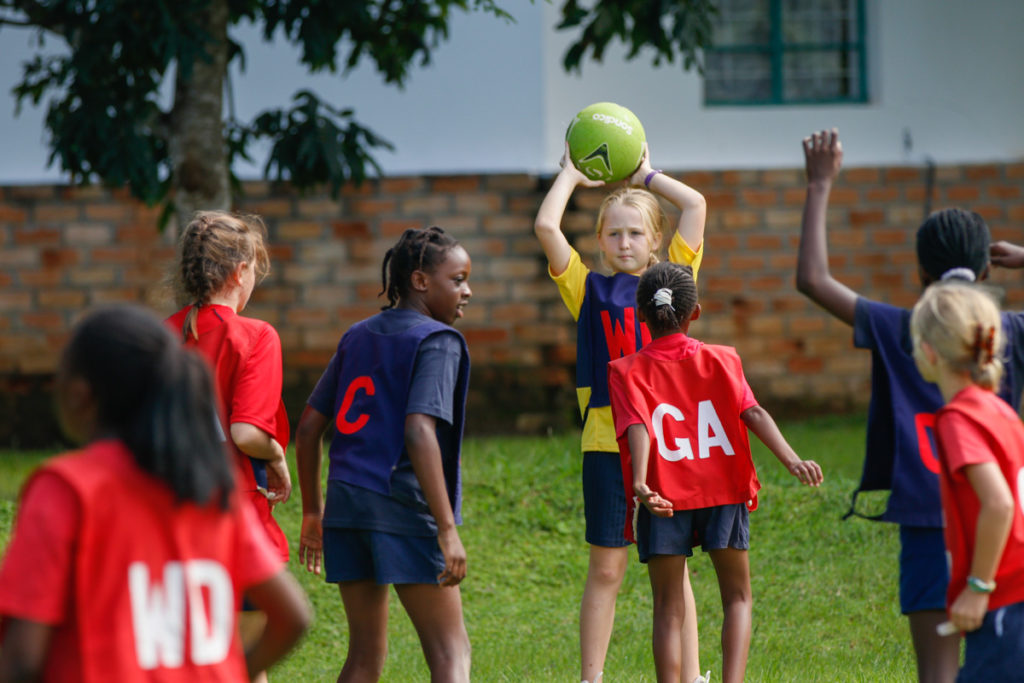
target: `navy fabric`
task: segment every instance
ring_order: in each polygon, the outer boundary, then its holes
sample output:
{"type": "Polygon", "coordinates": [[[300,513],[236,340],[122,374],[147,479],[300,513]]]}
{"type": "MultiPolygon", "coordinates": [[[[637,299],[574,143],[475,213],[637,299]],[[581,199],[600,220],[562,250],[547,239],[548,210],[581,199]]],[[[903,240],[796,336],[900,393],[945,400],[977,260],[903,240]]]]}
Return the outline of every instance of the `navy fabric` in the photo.
{"type": "Polygon", "coordinates": [[[980,681],[998,681],[1002,683],[1024,683],[1024,602],[1005,606],[987,613],[980,628],[965,635],[965,654],[964,665],[957,677],[957,683],[974,683],[980,681]]]}
{"type": "MultiPolygon", "coordinates": [[[[941,527],[942,521],[938,477],[937,451],[932,430],[934,414],[944,403],[938,388],[922,379],[913,360],[909,324],[910,310],[858,297],[855,311],[854,346],[872,351],[871,393],[865,459],[858,491],[891,490],[886,509],[879,519],[912,526],[941,527]]],[[[1006,371],[999,395],[1019,411],[1024,377],[1024,313],[1003,313],[1003,324],[1007,337],[1006,371]]]]}
{"type": "Polygon", "coordinates": [[[920,611],[933,610],[946,611],[946,593],[950,575],[943,535],[943,530],[930,527],[920,527],[900,526],[899,593],[901,612],[907,614],[920,611]]]}
{"type": "Polygon", "coordinates": [[[325,529],[323,542],[325,577],[328,583],[372,580],[379,585],[394,584],[436,584],[438,575],[444,570],[444,559],[436,538],[402,535],[376,531],[344,529],[325,529]]]}
{"type": "Polygon", "coordinates": [[[605,547],[622,547],[630,544],[625,538],[625,526],[627,507],[621,462],[618,452],[588,451],[583,455],[582,479],[586,528],[585,535],[588,544],[605,547]]]}
{"type": "Polygon", "coordinates": [[[640,562],[646,563],[653,555],[678,555],[693,556],[693,547],[700,545],[704,552],[729,548],[749,551],[749,509],[743,503],[688,510],[676,510],[670,518],[655,517],[644,506],[640,506],[637,517],[637,544],[640,562]]]}
{"type": "Polygon", "coordinates": [[[634,353],[651,340],[647,327],[638,320],[636,309],[636,290],[639,277],[625,273],[618,273],[608,276],[592,272],[587,275],[584,296],[577,324],[577,387],[590,389],[591,393],[588,407],[604,407],[610,405],[607,376],[607,364],[611,360],[634,353]]]}

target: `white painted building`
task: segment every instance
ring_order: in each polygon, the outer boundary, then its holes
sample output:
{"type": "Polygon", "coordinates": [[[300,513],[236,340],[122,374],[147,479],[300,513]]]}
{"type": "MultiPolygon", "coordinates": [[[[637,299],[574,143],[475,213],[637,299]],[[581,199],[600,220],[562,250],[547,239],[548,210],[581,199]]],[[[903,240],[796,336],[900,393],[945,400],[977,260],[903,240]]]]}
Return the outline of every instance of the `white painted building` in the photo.
{"type": "MultiPolygon", "coordinates": [[[[866,103],[714,106],[705,104],[703,78],[695,72],[683,72],[678,62],[653,69],[649,52],[625,63],[622,49],[611,50],[602,65],[586,63],[581,74],[565,74],[560,63],[570,36],[556,30],[559,2],[502,2],[517,19],[510,24],[485,14],[455,15],[449,41],[436,51],[432,65],[415,69],[404,91],[385,85],[367,65],[348,75],[307,75],[297,62],[295,49],[282,42],[266,45],[252,29],[240,36],[247,47],[248,72],[233,77],[235,103],[242,120],[263,108],[284,106],[299,87],[311,88],[338,107],[355,107],[357,118],[397,145],[394,153],[380,152],[379,159],[387,174],[494,172],[550,173],[556,170],[566,125],[577,110],[594,101],[611,100],[631,108],[644,123],[656,168],[693,169],[794,167],[801,163],[799,139],[816,128],[838,126],[842,132],[848,166],[918,164],[929,158],[940,164],[1021,160],[1024,154],[1024,3],[1019,0],[863,0],[866,103]]],[[[57,169],[47,169],[41,111],[27,106],[16,119],[12,96],[0,108],[0,185],[61,181],[57,169]]],[[[0,88],[6,94],[18,79],[21,60],[30,55],[28,33],[5,27],[0,33],[0,88]]],[[[259,177],[263,160],[258,165],[236,169],[242,177],[259,177]]],[[[777,0],[730,0],[733,5],[770,5],[777,0]]],[[[822,0],[821,5],[856,5],[856,0],[822,0]]],[[[804,0],[793,5],[814,6],[816,0],[804,0]]]]}

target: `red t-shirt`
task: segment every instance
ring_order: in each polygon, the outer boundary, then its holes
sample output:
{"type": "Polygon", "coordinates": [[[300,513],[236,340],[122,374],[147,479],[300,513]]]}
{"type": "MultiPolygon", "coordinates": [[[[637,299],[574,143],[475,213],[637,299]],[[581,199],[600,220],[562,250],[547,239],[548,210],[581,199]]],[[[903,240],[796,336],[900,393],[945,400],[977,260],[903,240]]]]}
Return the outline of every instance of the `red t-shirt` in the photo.
{"type": "Polygon", "coordinates": [[[633,500],[632,467],[627,435],[629,425],[643,424],[651,436],[647,481],[649,487],[673,503],[673,509],[682,510],[751,502],[760,486],[751,459],[746,427],[740,418],[741,412],[757,404],[744,377],[739,357],[731,347],[707,345],[681,334],[674,334],[654,340],[640,351],[609,363],[609,380],[612,408],[623,467],[624,484],[628,500],[633,500]]]}
{"type": "MultiPolygon", "coordinates": [[[[282,398],[282,356],[280,339],[275,329],[266,322],[237,315],[229,306],[209,305],[200,308],[197,318],[198,340],[190,335],[186,344],[199,350],[212,366],[220,400],[222,430],[236,459],[242,480],[241,487],[252,501],[263,525],[284,560],[288,560],[288,546],[286,538],[273,517],[271,503],[256,490],[265,464],[241,453],[230,439],[230,424],[240,422],[249,423],[265,431],[286,448],[289,441],[289,426],[282,398]]],[[[180,337],[190,305],[167,319],[168,323],[180,337]]]]}
{"type": "Polygon", "coordinates": [[[245,664],[234,620],[243,590],[267,580],[281,571],[281,564],[249,506],[235,498],[229,510],[177,503],[168,487],[139,469],[120,441],[105,440],[49,461],[25,484],[12,538],[0,567],[0,615],[51,625],[54,629],[44,673],[44,680],[189,680],[246,680],[245,664]],[[184,626],[174,639],[169,637],[175,623],[184,626]]]}
{"type": "Polygon", "coordinates": [[[995,394],[975,386],[961,391],[936,414],[935,431],[941,464],[940,481],[942,502],[945,519],[945,539],[951,562],[951,577],[946,598],[950,606],[965,586],[973,557],[978,514],[980,509],[979,500],[965,473],[967,466],[993,462],[998,465],[1014,497],[1014,517],[1009,536],[994,578],[998,586],[989,599],[989,610],[1024,601],[1024,462],[1024,426],[1014,410],[995,394]]]}

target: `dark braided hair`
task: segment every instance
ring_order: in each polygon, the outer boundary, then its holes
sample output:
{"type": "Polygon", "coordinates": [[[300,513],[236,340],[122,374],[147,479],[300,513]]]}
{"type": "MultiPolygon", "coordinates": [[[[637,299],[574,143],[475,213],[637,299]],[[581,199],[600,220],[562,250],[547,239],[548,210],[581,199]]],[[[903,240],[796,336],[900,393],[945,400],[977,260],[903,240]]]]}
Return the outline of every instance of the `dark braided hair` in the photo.
{"type": "Polygon", "coordinates": [[[122,304],[104,307],[86,315],[76,326],[62,356],[59,370],[64,376],[81,378],[87,383],[95,400],[99,433],[115,435],[125,443],[140,468],[164,482],[180,501],[191,501],[201,505],[216,504],[225,510],[234,485],[231,464],[225,449],[217,416],[216,393],[208,366],[195,351],[182,346],[162,321],[149,311],[139,306],[122,304]]]}
{"type": "Polygon", "coordinates": [[[659,334],[678,329],[690,318],[697,304],[697,291],[691,267],[669,262],[661,262],[649,267],[640,278],[636,292],[637,307],[643,311],[648,326],[653,333],[659,334]],[[659,305],[655,300],[655,293],[661,289],[671,290],[671,305],[659,305]]]}
{"type": "Polygon", "coordinates": [[[434,226],[424,229],[407,229],[399,239],[397,243],[386,252],[382,267],[382,289],[378,296],[386,294],[389,303],[380,309],[385,310],[395,307],[400,300],[408,296],[410,287],[412,273],[417,270],[431,272],[444,261],[448,254],[458,243],[452,236],[439,227],[434,226]]]}
{"type": "Polygon", "coordinates": [[[206,305],[215,294],[221,290],[239,264],[245,262],[251,263],[258,283],[269,271],[269,257],[264,244],[266,229],[262,220],[257,216],[234,214],[218,211],[197,212],[182,232],[180,239],[179,265],[175,278],[175,286],[179,305],[193,305],[184,322],[182,333],[184,342],[191,336],[198,339],[196,324],[199,307],[206,305]]]}
{"type": "MultiPolygon", "coordinates": [[[[989,263],[990,230],[984,220],[978,213],[956,208],[947,208],[931,214],[918,229],[916,237],[916,246],[918,262],[924,274],[928,279],[924,284],[937,281],[954,268],[966,268],[973,272],[976,279],[981,279],[989,263]]],[[[970,279],[966,277],[957,279],[970,279]]]]}

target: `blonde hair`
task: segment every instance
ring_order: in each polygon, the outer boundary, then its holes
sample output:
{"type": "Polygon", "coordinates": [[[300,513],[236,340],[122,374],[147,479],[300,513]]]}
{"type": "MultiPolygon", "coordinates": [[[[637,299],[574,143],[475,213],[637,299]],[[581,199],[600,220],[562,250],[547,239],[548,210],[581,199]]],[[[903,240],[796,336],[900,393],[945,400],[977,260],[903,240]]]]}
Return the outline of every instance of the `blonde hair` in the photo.
{"type": "Polygon", "coordinates": [[[993,391],[997,389],[1003,372],[1002,356],[1005,343],[999,308],[994,298],[980,286],[967,283],[948,281],[934,284],[928,287],[913,309],[910,323],[915,349],[925,340],[949,368],[956,372],[969,374],[973,382],[979,386],[993,391]]]}
{"type": "Polygon", "coordinates": [[[269,256],[265,246],[266,228],[261,218],[254,215],[235,214],[221,211],[201,211],[196,213],[182,232],[179,242],[179,255],[174,280],[175,289],[179,305],[193,305],[185,319],[182,332],[185,341],[190,335],[198,339],[196,322],[199,308],[204,305],[225,286],[230,276],[241,263],[251,263],[257,283],[266,276],[270,268],[269,256]]]}
{"type": "Polygon", "coordinates": [[[656,197],[650,192],[641,188],[625,186],[606,196],[600,207],[596,223],[596,234],[600,236],[604,227],[606,211],[611,207],[619,204],[637,209],[641,216],[641,222],[647,234],[650,250],[650,257],[648,266],[658,262],[657,252],[660,247],[663,236],[668,227],[668,219],[656,197]]]}

